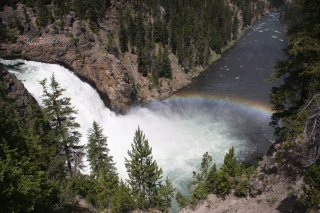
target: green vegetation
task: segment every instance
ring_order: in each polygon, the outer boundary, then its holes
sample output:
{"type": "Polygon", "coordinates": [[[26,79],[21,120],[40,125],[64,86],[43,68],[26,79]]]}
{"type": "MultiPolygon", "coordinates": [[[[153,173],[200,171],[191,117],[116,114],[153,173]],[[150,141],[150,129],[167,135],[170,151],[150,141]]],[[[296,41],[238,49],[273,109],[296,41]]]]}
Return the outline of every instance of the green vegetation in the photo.
{"type": "MultiPolygon", "coordinates": [[[[4,0],[0,5],[2,9],[6,5],[15,7],[17,3],[24,3],[24,22],[15,25],[19,33],[28,32],[31,23],[26,10],[32,8],[36,13],[36,22],[40,31],[51,23],[57,34],[61,30],[69,30],[64,26],[71,11],[83,23],[88,23],[92,31],[97,34],[102,41],[109,40],[105,44],[104,50],[118,58],[122,58],[127,51],[137,55],[138,71],[144,76],[152,80],[152,84],[159,86],[159,78],[172,79],[171,59],[175,57],[185,72],[194,71],[196,67],[206,68],[213,60],[215,53],[220,54],[223,48],[233,39],[237,38],[240,29],[238,15],[244,15],[244,28],[250,25],[255,15],[262,12],[267,5],[264,0],[253,1],[247,0],[233,0],[229,3],[223,0],[211,0],[200,4],[195,0],[190,1],[182,0],[169,1],[165,0],[156,0],[130,1],[125,3],[107,0],[65,0],[23,0],[12,1],[4,0]],[[111,4],[113,4],[110,12],[118,11],[117,24],[117,28],[108,32],[112,38],[100,38],[100,29],[106,29],[101,24],[111,4]]],[[[9,36],[2,40],[2,28],[0,34],[0,40],[7,41],[15,36],[9,36]]],[[[77,39],[71,39],[72,44],[77,47],[77,39]]]]}
{"type": "MultiPolygon", "coordinates": [[[[163,67],[159,66],[159,59],[163,58],[162,54],[171,53],[176,55],[181,65],[188,71],[193,67],[199,65],[206,66],[211,62],[212,52],[221,53],[221,49],[229,42],[238,36],[239,21],[237,17],[238,11],[231,8],[225,1],[219,0],[211,0],[200,4],[195,0],[190,1],[180,0],[173,1],[163,0],[159,0],[145,1],[135,1],[129,6],[119,9],[119,39],[123,52],[128,51],[138,54],[139,71],[146,77],[149,73],[155,78],[161,77],[170,78],[171,76],[164,61],[163,67]],[[147,13],[145,11],[152,11],[147,13]]],[[[237,0],[232,2],[243,13],[244,19],[244,27],[249,26],[255,14],[262,13],[266,6],[264,1],[257,1],[237,0]]]]}
{"type": "Polygon", "coordinates": [[[155,160],[153,160],[152,151],[151,147],[149,145],[148,141],[142,131],[138,128],[135,134],[134,140],[132,144],[132,150],[128,151],[129,159],[126,159],[126,167],[128,172],[129,178],[129,184],[135,197],[134,201],[137,208],[142,209],[148,209],[152,208],[164,210],[171,206],[171,200],[173,196],[173,188],[168,177],[163,185],[161,182],[162,176],[162,170],[158,166],[155,160]]]}
{"type": "Polygon", "coordinates": [[[177,192],[176,197],[177,202],[181,208],[186,207],[188,204],[188,200],[180,193],[182,192],[177,192]]]}
{"type": "Polygon", "coordinates": [[[16,104],[13,99],[8,98],[5,88],[4,81],[1,74],[0,79],[0,171],[0,195],[1,211],[8,212],[51,212],[60,207],[57,204],[59,197],[59,189],[49,171],[50,171],[53,165],[53,151],[54,147],[52,145],[55,141],[53,137],[47,121],[44,118],[43,114],[32,100],[28,100],[30,104],[28,109],[18,109],[16,104]],[[24,110],[29,111],[25,116],[21,116],[24,110]]]}
{"type": "Polygon", "coordinates": [[[103,129],[94,121],[91,129],[89,130],[88,139],[87,151],[88,155],[88,161],[90,162],[91,170],[91,174],[92,178],[96,181],[95,189],[96,193],[96,206],[100,209],[108,208],[111,204],[111,196],[115,193],[119,180],[113,160],[113,157],[109,155],[109,150],[107,146],[107,138],[103,134],[103,129]]]}
{"type": "Polygon", "coordinates": [[[291,127],[289,123],[296,124],[299,117],[297,114],[301,111],[301,107],[316,94],[318,93],[320,87],[319,80],[320,43],[320,33],[319,29],[320,21],[320,10],[318,1],[309,1],[305,0],[300,3],[298,1],[288,9],[286,19],[289,26],[289,45],[285,51],[288,56],[288,60],[279,62],[277,66],[274,75],[277,78],[285,78],[284,84],[279,87],[273,88],[271,96],[271,101],[276,112],[273,115],[273,120],[272,125],[276,127],[276,132],[280,137],[285,139],[293,136],[296,130],[300,131],[292,125],[291,127]],[[282,125],[280,121],[285,120],[289,121],[282,125]]]}
{"type": "Polygon", "coordinates": [[[37,19],[36,22],[37,20],[37,25],[43,27],[47,26],[50,20],[49,19],[49,18],[51,14],[48,10],[48,8],[46,6],[44,1],[39,0],[36,2],[36,6],[38,13],[37,19]]]}
{"type": "Polygon", "coordinates": [[[113,160],[112,156],[110,156],[108,147],[107,146],[107,139],[103,134],[103,130],[99,125],[98,123],[94,121],[91,129],[89,129],[88,139],[88,143],[87,147],[88,151],[88,160],[90,163],[92,172],[91,172],[93,176],[97,177],[101,176],[104,172],[108,172],[112,173],[116,175],[116,171],[113,160]]]}
{"type": "Polygon", "coordinates": [[[34,100],[30,98],[29,106],[15,106],[15,100],[8,98],[7,90],[1,72],[0,91],[0,140],[0,194],[1,210],[7,212],[73,212],[78,211],[74,201],[77,195],[83,198],[98,210],[118,213],[127,212],[138,208],[143,209],[154,208],[165,212],[170,208],[174,190],[169,179],[162,179],[162,171],[153,159],[150,146],[142,131],[138,128],[132,146],[133,150],[129,152],[129,157],[126,161],[129,176],[128,185],[119,179],[112,157],[109,152],[107,137],[103,135],[103,130],[98,123],[94,122],[88,132],[87,156],[92,172],[88,175],[81,172],[83,168],[84,147],[78,144],[81,136],[78,130],[79,124],[75,122],[74,116],[76,112],[70,103],[70,99],[63,96],[64,91],[57,82],[53,74],[48,85],[46,79],[40,82],[43,88],[43,109],[39,108],[34,100]]]}
{"type": "MultiPolygon", "coordinates": [[[[206,199],[209,194],[215,194],[219,197],[224,198],[232,192],[237,196],[244,197],[248,196],[250,186],[249,181],[251,175],[253,171],[251,167],[244,166],[243,164],[237,162],[234,150],[232,147],[224,157],[224,161],[220,168],[217,167],[216,164],[212,163],[212,157],[206,152],[203,156],[200,167],[199,172],[193,172],[193,180],[191,188],[191,199],[189,202],[193,208],[199,203],[199,201],[206,199]]],[[[179,191],[176,196],[176,198],[181,207],[187,206],[188,201],[185,199],[179,191]]]]}
{"type": "MultiPolygon", "coordinates": [[[[152,156],[152,150],[142,131],[138,127],[126,164],[129,175],[128,184],[119,179],[113,160],[107,145],[107,139],[98,123],[94,122],[88,134],[87,154],[92,171],[90,175],[81,174],[85,147],[79,145],[80,135],[74,116],[76,112],[70,104],[70,99],[63,97],[63,90],[52,76],[48,86],[46,80],[42,81],[44,93],[42,110],[34,103],[27,107],[27,113],[23,113],[14,100],[9,98],[2,78],[0,82],[0,195],[1,210],[8,212],[72,212],[74,207],[74,197],[79,194],[101,211],[126,212],[136,208],[146,209],[154,208],[166,211],[170,206],[174,190],[169,179],[163,179],[161,170],[152,156]]],[[[180,65],[187,71],[198,65],[209,65],[213,52],[220,54],[224,46],[237,36],[239,24],[237,13],[222,0],[210,0],[201,4],[196,0],[184,1],[155,0],[132,1],[126,5],[116,8],[119,14],[118,33],[110,33],[106,50],[117,57],[127,52],[135,53],[138,57],[139,72],[157,82],[159,78],[172,78],[170,60],[171,56],[176,56],[180,65]]],[[[276,157],[281,163],[294,164],[304,173],[305,184],[302,199],[308,210],[318,210],[320,203],[320,190],[319,129],[320,53],[320,2],[311,0],[294,0],[285,7],[285,21],[288,27],[289,44],[285,51],[288,56],[287,60],[279,62],[274,73],[275,78],[284,79],[284,84],[272,89],[271,98],[274,112],[271,125],[275,127],[275,133],[282,146],[276,157]],[[298,160],[308,157],[304,164],[298,160]]],[[[180,206],[195,205],[212,193],[224,198],[231,193],[244,197],[248,195],[250,176],[253,170],[236,161],[233,148],[225,156],[223,164],[219,167],[212,162],[212,158],[208,153],[204,153],[199,171],[193,173],[190,202],[178,191],[176,198],[180,206]]],[[[99,30],[99,23],[111,3],[107,0],[72,1],[52,0],[23,0],[26,6],[34,9],[37,13],[37,23],[40,28],[46,26],[54,20],[59,19],[63,28],[66,15],[73,10],[79,19],[89,21],[92,29],[99,30]]],[[[266,5],[261,1],[231,0],[241,10],[245,27],[250,25],[255,14],[261,12],[266,5]]],[[[23,32],[23,25],[17,18],[14,29],[9,29],[0,21],[0,42],[14,41],[14,31],[23,32]]],[[[15,6],[19,1],[5,0],[0,3],[1,10],[6,5],[15,6]]],[[[282,4],[282,0],[272,0],[273,6],[282,4]]],[[[28,22],[28,13],[24,10],[25,21],[28,22]]]]}
{"type": "Polygon", "coordinates": [[[59,85],[55,79],[53,74],[49,86],[50,86],[48,90],[47,86],[47,81],[46,79],[40,82],[43,88],[43,95],[44,113],[52,129],[55,133],[55,137],[56,141],[55,147],[56,155],[58,160],[57,162],[62,165],[66,165],[66,167],[58,171],[53,171],[55,174],[64,175],[66,170],[66,174],[72,177],[76,175],[82,167],[83,147],[78,145],[80,140],[81,134],[77,130],[80,126],[75,120],[74,116],[76,112],[70,103],[71,99],[70,98],[62,97],[64,90],[59,85]]]}
{"type": "MultiPolygon", "coordinates": [[[[160,78],[166,78],[170,79],[172,76],[169,55],[174,54],[185,71],[192,71],[194,67],[201,66],[206,67],[212,62],[214,53],[220,54],[223,48],[233,39],[238,38],[238,32],[242,27],[246,27],[250,25],[255,15],[263,13],[268,4],[263,0],[252,1],[248,0],[233,0],[229,3],[224,0],[210,0],[199,4],[197,0],[185,1],[187,0],[177,0],[173,1],[165,0],[142,0],[123,3],[113,2],[113,7],[118,13],[117,29],[110,31],[119,41],[112,40],[111,45],[108,42],[107,51],[117,57],[121,57],[128,51],[138,56],[138,70],[144,76],[149,76],[156,81],[160,78]],[[243,17],[243,26],[239,26],[239,16],[240,13],[243,17]]],[[[64,29],[67,17],[72,11],[81,21],[88,22],[92,31],[99,35],[100,26],[112,2],[109,0],[79,0],[75,1],[71,0],[30,0],[12,1],[4,0],[0,5],[1,9],[5,5],[14,6],[18,3],[22,2],[29,8],[34,8],[37,16],[36,22],[40,29],[45,27],[49,24],[53,23],[56,30],[58,33],[57,22],[59,22],[60,29],[64,29]]],[[[24,15],[26,24],[30,22],[24,6],[24,15]]],[[[20,26],[20,33],[23,31],[20,26]]]]}
{"type": "Polygon", "coordinates": [[[289,44],[285,51],[288,57],[287,60],[278,63],[274,74],[275,78],[280,78],[285,80],[281,86],[273,88],[271,95],[271,101],[275,112],[272,117],[271,125],[275,126],[275,131],[278,141],[282,142],[282,150],[277,153],[278,159],[281,163],[294,165],[299,171],[304,172],[305,185],[303,199],[305,206],[311,210],[318,210],[320,203],[320,183],[319,174],[320,170],[319,163],[319,144],[317,140],[320,128],[318,124],[319,117],[318,114],[320,83],[319,67],[320,61],[320,2],[309,0],[296,0],[291,3],[286,3],[285,14],[285,21],[288,27],[289,44]]]}
{"type": "MultiPolygon", "coordinates": [[[[85,175],[80,172],[83,154],[83,147],[77,145],[80,136],[77,131],[78,125],[74,120],[74,110],[70,104],[70,99],[63,97],[63,90],[52,75],[48,89],[46,79],[41,82],[44,92],[44,107],[42,111],[35,105],[27,118],[21,117],[12,100],[7,98],[5,91],[1,88],[1,133],[1,159],[0,164],[1,174],[0,183],[1,202],[7,205],[2,207],[9,212],[15,211],[66,212],[71,211],[74,207],[74,197],[79,194],[99,210],[109,210],[113,212],[127,212],[133,209],[158,209],[164,212],[170,208],[175,189],[168,178],[163,179],[161,170],[152,156],[152,150],[140,127],[136,131],[132,145],[132,150],[128,151],[128,159],[126,159],[126,165],[129,176],[128,185],[119,179],[114,164],[113,159],[109,152],[107,139],[98,123],[94,122],[88,133],[87,157],[91,167],[91,175],[85,175]]],[[[190,202],[193,206],[200,200],[205,199],[209,193],[214,193],[221,197],[226,197],[233,189],[238,196],[246,196],[248,192],[248,181],[251,170],[236,162],[235,154],[233,148],[226,155],[222,166],[218,168],[212,162],[212,158],[208,153],[204,154],[199,172],[193,172],[192,198],[190,202]]],[[[178,191],[176,198],[180,206],[186,206],[188,202],[178,191]]]]}
{"type": "Polygon", "coordinates": [[[309,168],[308,167],[307,173],[306,171],[304,182],[305,180],[304,194],[302,197],[303,202],[308,209],[319,210],[320,204],[320,164],[319,162],[309,168]]]}
{"type": "Polygon", "coordinates": [[[0,19],[0,42],[3,42],[9,39],[10,39],[8,30],[6,25],[2,23],[1,17],[0,19]]]}

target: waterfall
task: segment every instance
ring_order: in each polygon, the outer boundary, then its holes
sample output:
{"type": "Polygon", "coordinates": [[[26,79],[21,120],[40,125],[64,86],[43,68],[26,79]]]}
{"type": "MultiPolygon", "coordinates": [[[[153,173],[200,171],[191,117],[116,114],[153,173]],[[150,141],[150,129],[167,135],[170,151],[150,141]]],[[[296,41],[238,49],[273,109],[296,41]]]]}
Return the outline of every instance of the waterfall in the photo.
{"type": "Polygon", "coordinates": [[[262,138],[270,133],[267,127],[268,118],[261,116],[256,112],[249,112],[239,107],[219,103],[209,100],[196,101],[188,99],[170,99],[163,101],[157,101],[147,105],[133,108],[125,115],[117,115],[106,107],[95,89],[88,84],[80,80],[77,76],[67,69],[58,65],[22,60],[0,60],[0,62],[7,65],[23,62],[19,70],[9,68],[9,71],[15,74],[41,106],[42,88],[38,81],[49,78],[54,74],[57,81],[66,91],[63,95],[71,98],[71,103],[78,112],[76,119],[81,126],[80,131],[82,135],[81,144],[87,144],[87,132],[95,119],[104,129],[104,133],[108,138],[108,145],[110,149],[110,154],[114,157],[120,178],[126,179],[127,175],[124,160],[133,141],[134,133],[138,126],[143,130],[153,150],[153,154],[159,165],[163,169],[165,176],[168,175],[177,189],[185,192],[192,176],[192,172],[199,167],[201,156],[207,151],[213,155],[213,159],[218,163],[222,161],[224,155],[230,147],[234,146],[239,156],[248,156],[260,149],[264,152],[266,146],[270,145],[270,141],[265,138],[263,143],[253,142],[249,137],[258,137],[262,138]],[[245,119],[250,118],[250,123],[245,119]]]}

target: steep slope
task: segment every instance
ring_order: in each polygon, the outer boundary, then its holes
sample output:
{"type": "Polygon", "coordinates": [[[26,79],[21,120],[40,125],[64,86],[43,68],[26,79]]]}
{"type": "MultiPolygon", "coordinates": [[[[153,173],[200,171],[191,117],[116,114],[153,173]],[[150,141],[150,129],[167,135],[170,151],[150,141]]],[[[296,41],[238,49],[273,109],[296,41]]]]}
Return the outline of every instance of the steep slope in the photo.
{"type": "Polygon", "coordinates": [[[130,1],[111,1],[102,12],[92,17],[88,14],[89,9],[83,11],[84,17],[77,10],[76,5],[72,6],[64,13],[60,13],[61,6],[49,3],[45,6],[23,4],[19,3],[14,7],[4,6],[0,16],[4,24],[2,28],[8,28],[9,39],[2,42],[0,52],[1,57],[21,57],[38,61],[63,64],[72,70],[83,79],[94,85],[103,99],[106,105],[119,112],[124,112],[131,104],[167,97],[187,84],[213,61],[218,58],[220,53],[232,44],[252,22],[268,11],[268,2],[260,0],[253,3],[245,1],[214,1],[201,4],[188,3],[185,7],[183,1],[178,1],[171,6],[166,0],[155,5],[148,1],[137,4],[130,1]],[[202,11],[210,5],[214,8],[220,8],[221,16],[207,8],[208,12],[194,14],[186,9],[178,9],[189,7],[194,11],[202,11]],[[201,25],[198,23],[203,23],[203,30],[191,27],[201,25]],[[185,19],[188,24],[184,26],[179,23],[185,19]],[[205,14],[217,14],[216,16],[210,17],[205,14]],[[210,25],[210,19],[217,24],[210,25]],[[216,26],[213,30],[211,26],[216,26]],[[177,17],[172,16],[176,13],[177,17]],[[179,25],[183,26],[180,30],[179,25]],[[168,24],[164,23],[169,20],[168,24]],[[191,20],[195,20],[193,24],[191,20]]]}
{"type": "Polygon", "coordinates": [[[197,205],[194,209],[190,207],[181,210],[181,212],[264,212],[319,212],[320,206],[320,195],[319,191],[320,181],[319,177],[320,171],[319,118],[319,93],[320,89],[319,80],[320,43],[319,19],[320,1],[294,0],[285,2],[283,18],[287,26],[288,30],[289,45],[285,50],[288,59],[279,62],[275,68],[274,78],[283,78],[283,84],[272,89],[271,97],[274,113],[272,117],[271,125],[275,128],[275,134],[277,138],[277,142],[259,164],[251,178],[245,198],[237,197],[232,193],[224,199],[215,195],[209,195],[206,200],[197,205]]]}

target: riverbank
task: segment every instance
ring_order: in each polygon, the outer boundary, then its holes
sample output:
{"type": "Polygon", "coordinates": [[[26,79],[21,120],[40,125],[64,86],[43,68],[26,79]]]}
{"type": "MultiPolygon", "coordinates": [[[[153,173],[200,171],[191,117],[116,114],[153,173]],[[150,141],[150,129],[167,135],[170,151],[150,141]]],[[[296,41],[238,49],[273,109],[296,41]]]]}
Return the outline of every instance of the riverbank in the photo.
{"type": "MultiPolygon", "coordinates": [[[[2,43],[0,50],[0,56],[4,58],[23,58],[40,62],[60,64],[71,70],[79,77],[95,87],[103,100],[106,106],[117,112],[126,112],[130,106],[166,98],[191,83],[191,81],[207,68],[200,66],[191,69],[187,73],[180,65],[177,57],[173,54],[169,55],[172,71],[172,79],[160,78],[157,82],[149,76],[145,77],[138,71],[138,62],[137,55],[128,52],[122,55],[113,54],[106,50],[106,42],[104,39],[110,31],[117,35],[117,11],[115,7],[111,7],[107,11],[108,15],[102,23],[98,33],[92,31],[88,23],[81,21],[71,12],[66,18],[66,26],[57,34],[55,33],[54,24],[49,25],[44,29],[39,29],[36,24],[36,15],[32,10],[26,9],[27,13],[31,21],[28,32],[18,35],[15,43],[2,43]]],[[[12,8],[7,8],[1,14],[2,19],[8,22],[16,17],[23,19],[23,5],[18,5],[16,13],[12,8]]],[[[223,52],[232,46],[244,33],[248,28],[243,27],[242,18],[239,12],[238,16],[239,20],[238,35],[237,39],[230,42],[222,49],[223,52]]],[[[212,52],[211,64],[221,56],[212,52]]],[[[262,14],[255,14],[254,20],[259,19],[262,14]]],[[[267,9],[264,14],[268,13],[267,9]]]]}

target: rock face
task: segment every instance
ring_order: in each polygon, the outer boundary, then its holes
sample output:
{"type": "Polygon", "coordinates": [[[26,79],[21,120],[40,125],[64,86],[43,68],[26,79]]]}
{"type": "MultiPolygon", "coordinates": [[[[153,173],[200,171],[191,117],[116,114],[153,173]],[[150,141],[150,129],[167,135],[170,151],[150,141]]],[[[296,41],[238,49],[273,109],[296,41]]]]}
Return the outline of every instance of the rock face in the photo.
{"type": "MultiPolygon", "coordinates": [[[[91,29],[88,23],[79,21],[72,12],[66,18],[66,26],[62,29],[57,30],[57,23],[53,23],[42,29],[38,29],[35,22],[36,15],[32,9],[26,11],[31,22],[24,26],[25,32],[18,36],[16,43],[4,43],[0,45],[0,57],[7,58],[21,58],[48,63],[56,63],[67,67],[83,80],[91,84],[98,91],[106,106],[117,112],[125,112],[129,106],[139,102],[149,101],[153,99],[167,97],[177,90],[191,82],[191,78],[184,73],[177,64],[177,59],[171,57],[173,62],[173,81],[163,79],[161,88],[151,88],[150,83],[148,78],[143,76],[138,72],[136,55],[128,53],[123,56],[119,56],[116,52],[111,55],[112,51],[107,51],[106,38],[107,40],[109,32],[117,32],[117,25],[115,22],[117,11],[113,8],[109,8],[108,15],[102,24],[99,33],[94,33],[91,29]]],[[[8,11],[0,12],[0,16],[6,25],[10,25],[15,16],[24,20],[23,14],[15,11],[9,8],[8,11]],[[6,16],[12,16],[11,18],[6,16]]],[[[22,5],[18,5],[17,11],[22,11],[22,5]]]]}
{"type": "MultiPolygon", "coordinates": [[[[110,7],[101,23],[98,31],[93,32],[88,22],[79,20],[72,11],[65,17],[65,26],[61,28],[59,20],[54,21],[43,29],[37,27],[35,11],[29,8],[26,8],[27,20],[23,12],[23,5],[18,5],[16,10],[6,7],[4,12],[0,12],[0,17],[8,27],[15,24],[12,20],[19,19],[23,25],[23,32],[17,36],[17,41],[13,43],[0,44],[0,57],[9,58],[22,58],[49,63],[57,63],[65,66],[71,70],[83,80],[95,87],[106,105],[113,110],[117,112],[126,112],[129,106],[134,104],[168,97],[178,90],[190,83],[193,78],[201,73],[198,71],[185,73],[180,66],[176,57],[172,54],[169,55],[172,69],[172,79],[161,78],[156,85],[152,79],[143,76],[138,71],[137,55],[129,53],[119,54],[117,37],[110,40],[110,35],[116,35],[118,31],[118,22],[117,17],[118,13],[116,9],[117,3],[115,0],[114,7],[110,7]]],[[[240,24],[238,29],[243,33],[241,16],[240,12],[238,12],[240,24]]],[[[198,68],[200,71],[204,70],[203,66],[198,68]]],[[[256,18],[262,15],[257,14],[256,18]]]]}
{"type": "MultiPolygon", "coordinates": [[[[61,35],[53,35],[47,34],[37,38],[38,39],[31,39],[26,36],[19,36],[20,42],[13,44],[3,44],[2,46],[1,53],[2,57],[22,57],[27,59],[49,63],[58,63],[65,66],[75,72],[79,77],[93,85],[98,91],[106,105],[117,111],[125,111],[126,107],[134,103],[136,99],[135,83],[129,71],[116,59],[110,55],[99,53],[98,50],[94,50],[92,45],[100,45],[94,42],[96,36],[91,32],[83,32],[80,27],[80,34],[77,40],[61,35]]],[[[79,27],[75,26],[75,32],[79,27]]]]}
{"type": "Polygon", "coordinates": [[[12,74],[7,71],[1,66],[0,67],[0,79],[3,79],[4,84],[4,88],[3,89],[6,96],[10,99],[14,100],[15,103],[20,113],[22,118],[27,118],[30,112],[29,111],[28,107],[37,103],[36,102],[35,100],[29,93],[22,83],[12,74]]]}
{"type": "Polygon", "coordinates": [[[299,213],[306,212],[300,200],[298,199],[302,192],[303,182],[303,178],[301,178],[301,174],[292,172],[292,169],[286,165],[279,164],[276,156],[279,149],[269,155],[265,155],[261,161],[259,162],[254,174],[250,181],[249,195],[246,197],[238,197],[232,194],[223,199],[211,193],[207,198],[207,199],[199,203],[194,209],[190,207],[184,208],[179,211],[179,213],[187,213],[191,212],[204,213],[210,212],[215,213],[231,212],[244,213],[278,213],[282,212],[299,213]]]}

